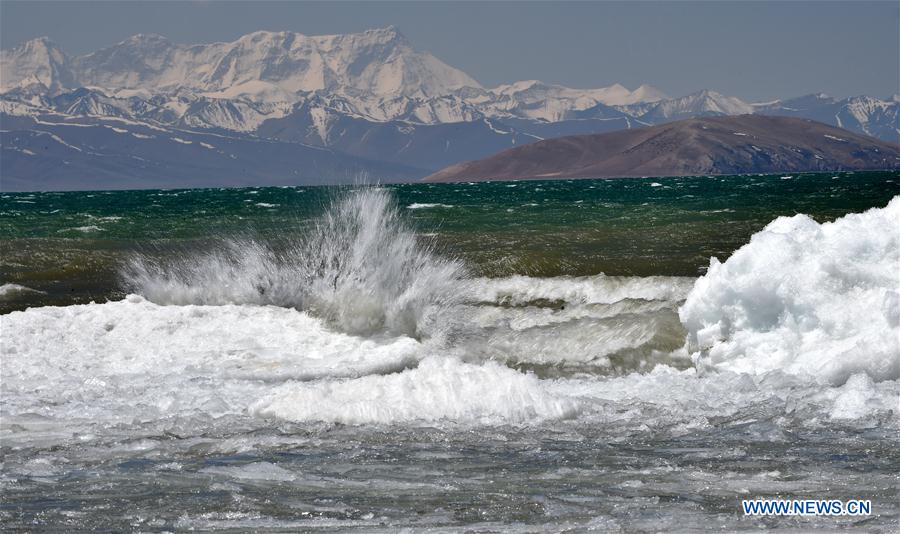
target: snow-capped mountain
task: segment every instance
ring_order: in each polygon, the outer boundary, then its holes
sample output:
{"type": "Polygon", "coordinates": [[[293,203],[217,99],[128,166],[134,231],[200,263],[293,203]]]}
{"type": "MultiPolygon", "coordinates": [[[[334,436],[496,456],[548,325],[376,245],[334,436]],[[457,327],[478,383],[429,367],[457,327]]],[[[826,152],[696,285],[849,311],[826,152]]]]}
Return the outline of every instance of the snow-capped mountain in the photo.
{"type": "Polygon", "coordinates": [[[893,136],[895,140],[900,139],[900,108],[896,101],[890,102],[867,96],[859,96],[849,98],[839,103],[840,109],[836,114],[835,118],[838,126],[867,133],[872,136],[889,138],[893,136]]]}
{"type": "Polygon", "coordinates": [[[356,34],[312,36],[291,32],[253,32],[233,42],[202,45],[177,45],[158,35],[137,35],[113,46],[74,60],[74,69],[80,83],[107,88],[186,89],[207,92],[209,96],[229,99],[243,97],[253,100],[274,101],[291,100],[297,93],[319,91],[335,93],[360,93],[381,96],[431,96],[445,94],[462,86],[479,87],[477,82],[461,71],[445,64],[430,54],[416,51],[394,27],[356,34]]]}
{"type": "Polygon", "coordinates": [[[313,36],[290,32],[253,32],[233,42],[193,45],[176,44],[159,35],[139,34],[105,49],[70,60],[45,38],[29,41],[3,55],[3,89],[17,86],[34,76],[52,90],[88,85],[109,90],[126,89],[144,89],[155,93],[187,89],[223,99],[246,98],[259,101],[292,101],[300,93],[317,91],[384,96],[427,97],[446,94],[461,87],[481,87],[478,83],[463,72],[447,65],[429,53],[419,52],[393,27],[356,34],[313,36]]]}
{"type": "Polygon", "coordinates": [[[787,100],[754,105],[755,112],[771,115],[794,116],[808,118],[890,141],[900,141],[900,100],[884,100],[867,96],[857,96],[841,99],[837,99],[823,93],[818,93],[787,100]]]}
{"type": "MultiPolygon", "coordinates": [[[[140,34],[93,53],[70,59],[47,39],[36,39],[3,54],[2,91],[7,92],[39,80],[51,96],[83,87],[91,88],[113,97],[175,95],[175,101],[187,94],[218,100],[295,104],[306,101],[310,92],[341,97],[350,113],[376,120],[411,120],[428,124],[472,121],[484,116],[509,116],[555,121],[598,104],[621,105],[656,101],[666,97],[659,90],[645,85],[632,92],[618,84],[606,88],[579,90],[534,81],[520,82],[485,91],[475,79],[426,52],[418,52],[396,28],[390,27],[356,34],[311,36],[290,32],[253,32],[232,42],[194,45],[178,45],[157,34],[140,34]]],[[[237,131],[252,131],[254,124],[239,125],[237,131]]],[[[232,125],[230,120],[220,126],[232,125]]]]}
{"type": "Polygon", "coordinates": [[[487,115],[498,116],[506,115],[555,122],[572,118],[579,112],[594,108],[599,104],[606,106],[620,106],[632,104],[656,102],[668,98],[660,90],[644,84],[633,92],[618,83],[604,88],[582,90],[553,85],[545,84],[537,80],[529,80],[496,87],[484,94],[468,98],[472,103],[480,106],[487,115]]]}
{"type": "Polygon", "coordinates": [[[710,90],[705,90],[678,98],[660,101],[652,105],[644,105],[640,104],[630,109],[644,121],[653,124],[662,122],[678,120],[684,118],[706,116],[750,114],[754,112],[753,106],[735,97],[729,97],[710,90]]]}
{"type": "Polygon", "coordinates": [[[0,91],[4,92],[15,89],[23,89],[33,86],[42,86],[44,92],[56,93],[67,88],[74,88],[78,84],[70,68],[69,59],[61,49],[46,36],[28,41],[13,49],[0,51],[0,91]]]}
{"type": "MultiPolygon", "coordinates": [[[[52,116],[55,124],[95,123],[111,118],[167,132],[172,137],[207,134],[241,139],[303,144],[305,155],[312,146],[334,151],[330,164],[320,169],[370,169],[396,177],[431,171],[464,160],[480,159],[500,150],[546,138],[646,126],[691,117],[762,113],[804,117],[893,141],[900,139],[900,101],[862,96],[838,100],[821,94],[756,105],[709,90],[673,99],[648,84],[631,91],[619,84],[593,89],[576,89],[530,80],[484,88],[475,79],[426,52],[419,51],[394,27],[353,34],[312,36],[291,32],[256,31],[231,42],[189,45],[174,43],[159,35],[142,34],[90,54],[71,57],[47,38],[35,39],[0,53],[0,116],[4,130],[35,128],[42,122],[17,118],[52,116]],[[348,157],[344,167],[336,161],[348,157]]],[[[4,149],[3,170],[46,172],[32,157],[22,160],[24,152],[4,149]]],[[[82,164],[89,168],[85,154],[102,152],[88,148],[91,129],[64,127],[66,143],[84,148],[82,164]]],[[[30,139],[28,132],[14,132],[3,139],[30,139]]],[[[344,170],[337,179],[350,179],[344,170]]]]}

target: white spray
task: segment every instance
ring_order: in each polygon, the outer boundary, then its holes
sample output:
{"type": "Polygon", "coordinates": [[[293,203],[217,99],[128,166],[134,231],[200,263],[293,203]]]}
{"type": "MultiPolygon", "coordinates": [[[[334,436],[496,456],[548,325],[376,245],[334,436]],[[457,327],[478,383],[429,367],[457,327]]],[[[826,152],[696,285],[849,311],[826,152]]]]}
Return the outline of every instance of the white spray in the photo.
{"type": "Polygon", "coordinates": [[[282,306],[305,310],[326,320],[336,328],[349,333],[365,335],[381,332],[426,337],[434,332],[440,311],[448,309],[458,298],[459,282],[465,271],[461,262],[439,258],[428,245],[420,242],[400,214],[388,191],[381,188],[362,187],[353,189],[332,204],[304,236],[277,249],[252,239],[230,240],[205,253],[191,254],[169,264],[144,254],[133,258],[122,271],[127,287],[159,304],[249,304],[282,306]]]}

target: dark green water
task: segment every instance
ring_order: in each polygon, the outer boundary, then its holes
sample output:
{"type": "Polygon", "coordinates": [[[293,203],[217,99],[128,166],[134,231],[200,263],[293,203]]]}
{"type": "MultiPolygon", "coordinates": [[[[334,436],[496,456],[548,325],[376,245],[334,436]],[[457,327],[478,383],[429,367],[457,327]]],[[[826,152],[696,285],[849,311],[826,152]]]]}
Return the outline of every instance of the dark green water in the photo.
{"type": "MultiPolygon", "coordinates": [[[[432,239],[441,253],[462,258],[475,274],[490,276],[521,274],[540,276],[605,274],[614,275],[702,275],[711,255],[724,259],[776,216],[806,213],[821,221],[883,205],[900,192],[900,172],[871,172],[756,176],[688,177],[608,180],[390,185],[400,206],[424,237],[432,239]]],[[[67,304],[121,298],[123,289],[117,273],[123,261],[136,251],[173,256],[234,236],[276,241],[302,232],[339,191],[333,187],[217,189],[2,194],[0,204],[0,284],[15,283],[41,292],[19,292],[0,301],[0,312],[47,304],[67,304]]]]}

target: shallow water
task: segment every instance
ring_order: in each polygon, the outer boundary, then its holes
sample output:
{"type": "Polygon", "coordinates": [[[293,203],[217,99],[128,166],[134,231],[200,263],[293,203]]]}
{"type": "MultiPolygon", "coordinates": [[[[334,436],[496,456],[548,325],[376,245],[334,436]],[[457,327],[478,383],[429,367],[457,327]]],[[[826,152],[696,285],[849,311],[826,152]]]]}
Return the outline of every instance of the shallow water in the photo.
{"type": "Polygon", "coordinates": [[[229,529],[236,531],[454,529],[478,531],[828,529],[894,530],[900,520],[898,383],[900,287],[894,268],[900,246],[900,203],[826,226],[797,217],[768,225],[775,217],[805,211],[821,222],[886,204],[900,192],[900,175],[860,174],[634,180],[395,186],[387,190],[284,189],[3,195],[3,303],[2,317],[0,521],[9,529],[142,530],[229,529]],[[872,499],[874,515],[860,518],[744,518],[739,501],[760,497],[872,499]],[[712,254],[724,262],[755,233],[752,243],[703,277],[712,254]]]}

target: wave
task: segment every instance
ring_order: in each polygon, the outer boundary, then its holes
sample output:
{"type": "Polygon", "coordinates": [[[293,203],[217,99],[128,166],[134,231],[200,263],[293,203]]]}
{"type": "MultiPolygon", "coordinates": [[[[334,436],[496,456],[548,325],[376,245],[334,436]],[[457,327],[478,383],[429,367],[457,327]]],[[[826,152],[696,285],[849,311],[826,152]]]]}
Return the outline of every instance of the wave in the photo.
{"type": "Polygon", "coordinates": [[[431,357],[422,361],[418,367],[396,374],[366,377],[346,381],[283,385],[251,407],[251,413],[296,421],[324,421],[348,424],[388,424],[414,421],[431,422],[443,420],[477,424],[531,424],[573,417],[578,411],[578,401],[549,393],[544,382],[532,375],[518,372],[493,362],[477,365],[465,363],[450,357],[431,357]]]}
{"type": "MultiPolygon", "coordinates": [[[[406,224],[394,200],[381,188],[359,188],[336,200],[302,237],[274,246],[250,239],[225,241],[213,249],[168,260],[146,255],[134,258],[122,273],[134,294],[119,302],[31,309],[2,316],[5,407],[14,418],[42,412],[56,419],[118,424],[133,421],[177,421],[186,426],[222,417],[272,417],[293,421],[356,424],[432,424],[442,421],[465,425],[565,424],[570,419],[678,432],[745,418],[747,411],[788,428],[798,421],[890,421],[894,425],[900,343],[900,197],[885,207],[820,224],[803,215],[775,220],[723,263],[714,260],[703,278],[647,277],[470,278],[461,262],[441,257],[406,224]]],[[[22,287],[4,284],[0,294],[22,287]]]]}
{"type": "Polygon", "coordinates": [[[250,304],[292,307],[322,317],[342,331],[358,334],[371,334],[383,331],[414,336],[428,335],[438,321],[434,314],[449,307],[457,298],[457,282],[466,272],[460,262],[436,256],[426,242],[421,242],[402,218],[389,192],[381,188],[361,187],[350,191],[328,209],[302,237],[282,245],[280,249],[250,239],[225,241],[212,250],[168,262],[145,255],[134,258],[123,271],[126,287],[160,304],[250,304]]]}
{"type": "Polygon", "coordinates": [[[601,274],[597,276],[540,278],[525,276],[514,276],[503,278],[477,278],[472,280],[472,294],[474,299],[481,302],[517,306],[538,302],[546,303],[577,304],[613,303],[628,299],[679,301],[683,299],[690,290],[695,279],[688,277],[671,277],[661,276],[639,277],[609,276],[601,274]]]}
{"type": "Polygon", "coordinates": [[[460,317],[458,303],[478,303],[517,306],[548,303],[558,305],[613,303],[628,299],[677,301],[683,299],[694,279],[684,277],[616,277],[603,275],[546,279],[518,276],[503,278],[468,278],[462,262],[441,257],[408,225],[388,191],[370,186],[348,191],[334,202],[300,237],[273,245],[252,238],[219,240],[211,249],[166,258],[145,254],[134,257],[122,271],[126,289],[159,304],[188,305],[252,304],[291,307],[323,318],[340,331],[367,336],[381,332],[418,337],[446,335],[468,318],[460,317]]]}
{"type": "Polygon", "coordinates": [[[279,383],[356,377],[397,372],[416,365],[425,355],[422,344],[409,337],[360,337],[333,331],[322,320],[292,309],[272,306],[221,305],[217,306],[166,306],[154,304],[134,294],[121,301],[60,307],[42,307],[0,316],[2,327],[3,391],[4,407],[14,413],[36,413],[40,406],[53,406],[52,411],[62,419],[85,418],[97,423],[155,419],[176,416],[182,417],[234,415],[246,413],[248,403],[263,396],[279,383]]]}
{"type": "Polygon", "coordinates": [[[420,209],[441,208],[451,208],[455,206],[439,203],[413,203],[409,205],[408,204],[407,209],[412,210],[420,209]]]}
{"type": "Polygon", "coordinates": [[[0,286],[0,300],[11,300],[24,293],[44,293],[42,292],[22,285],[11,283],[6,283],[1,285],[0,286]]]}
{"type": "MultiPolygon", "coordinates": [[[[272,306],[163,306],[133,295],[124,300],[99,304],[34,308],[1,316],[4,410],[12,428],[20,422],[26,430],[13,430],[5,441],[25,440],[51,422],[66,426],[57,438],[69,441],[75,429],[90,434],[137,424],[149,426],[140,432],[192,433],[209,425],[226,425],[238,418],[269,417],[304,422],[387,425],[451,424],[466,426],[527,425],[614,424],[640,432],[683,433],[694,429],[757,418],[789,431],[794,425],[827,425],[834,420],[863,426],[897,427],[896,382],[874,382],[866,373],[857,373],[841,387],[830,387],[783,372],[756,374],[720,368],[713,374],[661,364],[613,377],[587,373],[574,377],[550,379],[509,368],[502,358],[465,361],[466,347],[457,352],[405,336],[355,336],[333,331],[323,320],[292,309],[272,306]]],[[[40,433],[40,439],[58,439],[40,433]]],[[[554,356],[567,357],[563,349],[554,356]]]]}
{"type": "Polygon", "coordinates": [[[775,370],[822,379],[834,384],[842,384],[851,376],[861,372],[878,381],[900,379],[900,197],[895,197],[888,205],[821,224],[804,215],[777,218],[722,264],[713,257],[706,275],[697,280],[679,313],[688,332],[687,345],[699,367],[760,374],[775,370]]]}
{"type": "MultiPolygon", "coordinates": [[[[484,320],[486,315],[498,315],[493,324],[477,330],[478,335],[458,342],[457,347],[467,361],[498,360],[518,368],[535,370],[546,376],[567,376],[576,373],[587,373],[593,375],[623,374],[629,371],[649,369],[660,363],[688,363],[679,355],[673,355],[683,344],[685,333],[673,308],[655,310],[643,309],[636,313],[612,312],[606,317],[608,305],[597,310],[572,308],[549,314],[536,311],[526,314],[490,313],[480,314],[479,319],[484,320]]],[[[506,312],[517,310],[500,310],[506,312]]]]}

